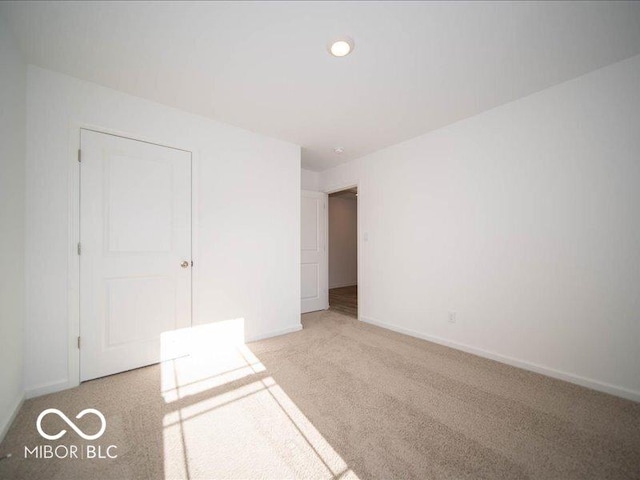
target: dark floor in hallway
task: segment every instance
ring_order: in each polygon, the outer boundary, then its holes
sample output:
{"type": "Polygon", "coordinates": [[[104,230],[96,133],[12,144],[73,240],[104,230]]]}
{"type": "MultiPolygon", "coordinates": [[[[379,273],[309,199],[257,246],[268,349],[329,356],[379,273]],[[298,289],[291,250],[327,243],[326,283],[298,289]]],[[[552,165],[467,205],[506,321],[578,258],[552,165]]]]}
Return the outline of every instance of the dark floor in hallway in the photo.
{"type": "Polygon", "coordinates": [[[350,316],[354,318],[358,318],[358,288],[357,285],[352,286],[329,289],[329,300],[330,310],[350,316]]]}

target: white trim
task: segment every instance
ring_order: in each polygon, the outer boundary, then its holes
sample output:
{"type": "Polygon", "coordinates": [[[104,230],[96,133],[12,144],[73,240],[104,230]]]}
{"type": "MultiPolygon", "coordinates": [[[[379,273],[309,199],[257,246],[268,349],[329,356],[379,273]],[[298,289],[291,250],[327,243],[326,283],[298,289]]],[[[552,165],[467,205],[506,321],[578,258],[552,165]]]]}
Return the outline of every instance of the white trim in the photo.
{"type": "Polygon", "coordinates": [[[7,433],[14,421],[25,400],[25,396],[24,391],[18,395],[13,404],[13,407],[9,411],[11,412],[9,416],[4,421],[0,429],[0,442],[3,441],[7,433]]]}
{"type": "Polygon", "coordinates": [[[68,264],[67,291],[68,325],[67,380],[63,382],[52,382],[42,386],[27,390],[27,398],[33,397],[77,386],[80,382],[80,353],[77,347],[77,338],[80,334],[80,262],[77,253],[77,245],[80,239],[80,191],[80,171],[78,159],[78,151],[80,147],[81,130],[85,125],[72,121],[70,125],[69,140],[69,198],[68,202],[69,226],[68,264]],[[65,385],[59,388],[54,385],[65,385]]]}
{"type": "Polygon", "coordinates": [[[577,375],[543,366],[538,364],[521,360],[508,356],[485,350],[472,346],[425,334],[409,329],[391,324],[384,323],[370,318],[362,317],[361,320],[367,323],[390,330],[459,350],[533,372],[572,383],[606,393],[638,402],[640,402],[640,392],[631,390],[577,375]]]}
{"type": "Polygon", "coordinates": [[[332,285],[329,286],[329,289],[340,288],[352,286],[357,286],[357,281],[356,283],[350,282],[345,282],[347,283],[343,283],[332,285]]]}
{"type": "Polygon", "coordinates": [[[199,205],[199,182],[198,182],[200,171],[200,151],[196,149],[190,150],[191,156],[191,260],[193,264],[191,271],[191,327],[197,325],[195,288],[199,265],[199,259],[198,254],[199,250],[198,235],[195,233],[199,231],[199,219],[197,205],[199,205]]]}
{"type": "Polygon", "coordinates": [[[74,384],[74,382],[70,380],[60,380],[42,384],[32,388],[27,389],[25,393],[25,398],[29,399],[56,392],[72,388],[79,385],[78,383],[74,384]]]}
{"type": "Polygon", "coordinates": [[[264,339],[270,338],[287,334],[295,332],[302,330],[302,324],[296,324],[296,325],[286,328],[279,330],[272,331],[261,334],[250,336],[245,338],[245,343],[247,343],[264,339]]]}

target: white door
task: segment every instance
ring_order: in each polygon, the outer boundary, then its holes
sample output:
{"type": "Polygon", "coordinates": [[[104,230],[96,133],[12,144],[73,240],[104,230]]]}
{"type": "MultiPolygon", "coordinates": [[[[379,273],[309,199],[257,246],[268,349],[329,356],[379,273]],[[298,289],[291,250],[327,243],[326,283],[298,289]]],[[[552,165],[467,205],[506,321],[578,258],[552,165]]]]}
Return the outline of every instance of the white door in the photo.
{"type": "Polygon", "coordinates": [[[88,380],[159,362],[167,352],[166,333],[191,325],[191,156],[189,152],[81,129],[80,198],[80,293],[81,381],[88,380]]]}
{"type": "Polygon", "coordinates": [[[301,202],[301,312],[303,313],[320,310],[328,309],[328,272],[327,239],[327,195],[319,192],[302,191],[301,202]]]}

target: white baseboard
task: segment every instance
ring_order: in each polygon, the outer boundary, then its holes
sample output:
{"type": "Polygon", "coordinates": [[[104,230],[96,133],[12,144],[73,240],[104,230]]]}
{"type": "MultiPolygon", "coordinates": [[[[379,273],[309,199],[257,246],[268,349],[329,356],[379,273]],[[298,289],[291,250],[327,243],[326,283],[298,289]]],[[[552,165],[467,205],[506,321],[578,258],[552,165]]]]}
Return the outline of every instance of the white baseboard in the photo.
{"type": "Polygon", "coordinates": [[[328,288],[330,289],[347,287],[352,286],[357,286],[357,282],[346,282],[348,283],[344,283],[332,285],[331,284],[328,288]]]}
{"type": "Polygon", "coordinates": [[[27,389],[25,394],[27,399],[37,397],[51,393],[53,393],[71,388],[78,385],[74,385],[67,380],[62,381],[57,381],[44,384],[34,387],[27,389]]]}
{"type": "MultiPolygon", "coordinates": [[[[67,380],[63,380],[61,381],[55,381],[27,389],[25,394],[27,399],[37,397],[51,393],[53,393],[78,386],[67,380]]],[[[284,329],[267,332],[253,336],[245,337],[245,342],[250,342],[278,336],[302,330],[302,325],[300,323],[284,329]]]]}
{"type": "MultiPolygon", "coordinates": [[[[64,390],[78,386],[67,380],[63,380],[61,381],[55,381],[27,389],[25,393],[26,398],[28,399],[64,390]]],[[[271,331],[256,335],[247,337],[245,338],[245,342],[250,342],[264,339],[278,336],[302,330],[302,325],[300,323],[284,329],[271,331]]]]}
{"type": "Polygon", "coordinates": [[[298,324],[284,329],[272,331],[257,335],[251,336],[245,338],[245,342],[251,342],[264,339],[278,336],[302,330],[302,324],[298,324]]]}
{"type": "Polygon", "coordinates": [[[361,317],[362,321],[370,324],[449,347],[516,367],[572,383],[606,393],[638,402],[640,402],[640,392],[613,385],[540,365],[464,344],[448,340],[440,337],[428,335],[402,327],[378,321],[371,318],[361,317]]]}
{"type": "Polygon", "coordinates": [[[11,426],[24,402],[25,398],[24,392],[21,392],[14,401],[8,413],[10,413],[6,419],[2,419],[2,424],[0,424],[0,442],[3,441],[8,431],[11,426]]]}

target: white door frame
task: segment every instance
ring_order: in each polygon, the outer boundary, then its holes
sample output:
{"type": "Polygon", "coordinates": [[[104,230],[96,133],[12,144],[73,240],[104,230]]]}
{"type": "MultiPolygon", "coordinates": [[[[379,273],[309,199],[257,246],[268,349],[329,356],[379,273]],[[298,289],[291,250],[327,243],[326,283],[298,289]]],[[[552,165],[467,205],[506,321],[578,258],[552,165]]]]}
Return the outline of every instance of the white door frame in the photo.
{"type": "MultiPolygon", "coordinates": [[[[359,179],[345,184],[334,185],[321,190],[328,195],[337,192],[353,188],[357,188],[358,195],[356,200],[357,216],[357,274],[358,296],[357,301],[358,321],[361,321],[362,313],[362,306],[364,302],[362,302],[363,294],[362,296],[363,289],[360,288],[361,283],[364,279],[362,267],[362,228],[361,230],[362,221],[360,213],[360,206],[363,197],[361,191],[359,179]]],[[[329,253],[328,238],[329,234],[329,223],[327,218],[327,273],[329,270],[328,261],[329,253]]],[[[327,211],[328,213],[329,206],[327,206],[327,211]]]]}
{"type": "MultiPolygon", "coordinates": [[[[78,338],[80,334],[80,263],[77,251],[80,235],[80,166],[78,160],[78,151],[80,150],[81,130],[88,130],[103,134],[111,135],[160,146],[188,152],[191,157],[191,227],[192,259],[197,266],[197,242],[194,236],[197,223],[197,215],[193,208],[197,200],[197,183],[193,180],[197,177],[199,156],[195,149],[182,148],[166,144],[156,139],[146,138],[140,135],[99,126],[84,122],[71,121],[69,132],[69,231],[67,292],[68,296],[68,374],[66,382],[56,382],[38,387],[29,392],[31,397],[75,387],[80,384],[80,351],[78,347],[78,338]]],[[[194,271],[192,267],[192,297],[193,299],[194,271]]],[[[195,317],[194,306],[192,301],[192,324],[195,317]]]]}

